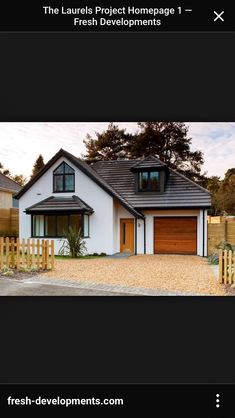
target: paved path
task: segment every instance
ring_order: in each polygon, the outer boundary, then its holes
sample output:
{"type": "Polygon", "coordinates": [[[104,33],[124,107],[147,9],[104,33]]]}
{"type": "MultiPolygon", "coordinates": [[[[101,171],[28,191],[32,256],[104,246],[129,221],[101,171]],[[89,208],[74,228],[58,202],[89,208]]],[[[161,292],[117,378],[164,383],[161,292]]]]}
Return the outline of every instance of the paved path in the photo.
{"type": "Polygon", "coordinates": [[[123,286],[104,283],[76,281],[65,279],[48,277],[42,274],[43,275],[36,275],[26,279],[20,280],[16,280],[8,278],[0,279],[0,295],[11,296],[15,295],[18,296],[69,296],[191,296],[196,294],[185,292],[176,292],[160,289],[152,289],[140,287],[127,286],[123,286]]]}
{"type": "Polygon", "coordinates": [[[125,293],[116,292],[104,291],[96,289],[91,289],[85,288],[78,286],[77,287],[68,285],[60,284],[52,284],[44,282],[44,283],[36,281],[35,278],[23,280],[19,280],[0,278],[0,296],[133,296],[125,293]]]}

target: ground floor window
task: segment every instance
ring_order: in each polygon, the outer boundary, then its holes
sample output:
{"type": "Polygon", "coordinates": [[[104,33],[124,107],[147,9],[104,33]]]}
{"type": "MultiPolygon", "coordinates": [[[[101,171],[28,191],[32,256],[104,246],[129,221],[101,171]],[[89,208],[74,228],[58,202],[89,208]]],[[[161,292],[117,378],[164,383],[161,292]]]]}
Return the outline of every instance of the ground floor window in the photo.
{"type": "Polygon", "coordinates": [[[77,231],[81,230],[84,238],[89,236],[89,215],[84,214],[71,214],[67,215],[32,215],[32,237],[63,237],[64,233],[68,231],[70,226],[77,231]]]}

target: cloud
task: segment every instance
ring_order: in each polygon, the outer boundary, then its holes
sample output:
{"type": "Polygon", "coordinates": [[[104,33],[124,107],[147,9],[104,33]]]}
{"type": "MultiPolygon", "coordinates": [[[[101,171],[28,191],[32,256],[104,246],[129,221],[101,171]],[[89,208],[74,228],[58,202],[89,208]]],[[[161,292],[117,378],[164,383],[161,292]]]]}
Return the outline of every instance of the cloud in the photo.
{"type": "MultiPolygon", "coordinates": [[[[0,123],[0,162],[14,174],[23,174],[28,177],[31,173],[32,167],[38,155],[42,153],[46,162],[61,148],[63,148],[79,157],[86,150],[83,141],[88,133],[94,137],[95,132],[101,132],[107,128],[109,122],[73,123],[55,123],[51,122],[27,123],[0,123]]],[[[192,139],[192,150],[200,149],[204,155],[205,163],[203,167],[203,171],[208,171],[208,175],[216,175],[223,176],[227,169],[235,166],[235,122],[227,123],[204,123],[200,122],[196,123],[186,123],[189,127],[189,134],[192,139]]],[[[133,133],[137,131],[137,126],[136,122],[116,122],[120,127],[124,128],[133,133]]]]}

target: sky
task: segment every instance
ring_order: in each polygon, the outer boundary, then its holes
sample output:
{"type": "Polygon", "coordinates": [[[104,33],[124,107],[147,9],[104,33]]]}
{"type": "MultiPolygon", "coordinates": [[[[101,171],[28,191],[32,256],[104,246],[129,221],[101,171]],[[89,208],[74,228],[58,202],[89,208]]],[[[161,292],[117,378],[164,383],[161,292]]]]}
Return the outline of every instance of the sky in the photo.
{"type": "MultiPolygon", "coordinates": [[[[82,123],[78,122],[74,123],[36,122],[32,123],[8,123],[0,122],[0,162],[14,174],[22,174],[28,178],[31,173],[33,164],[40,153],[42,154],[46,163],[61,147],[78,157],[86,151],[83,142],[88,132],[92,137],[97,132],[101,132],[107,128],[108,122],[96,123],[98,122],[82,123]]],[[[208,176],[217,175],[223,177],[227,169],[235,167],[235,122],[191,123],[185,122],[189,129],[189,135],[192,139],[191,150],[197,149],[203,151],[205,163],[202,168],[202,172],[207,172],[208,176]]],[[[136,122],[117,123],[120,128],[126,128],[127,132],[136,132],[138,128],[136,122]]]]}

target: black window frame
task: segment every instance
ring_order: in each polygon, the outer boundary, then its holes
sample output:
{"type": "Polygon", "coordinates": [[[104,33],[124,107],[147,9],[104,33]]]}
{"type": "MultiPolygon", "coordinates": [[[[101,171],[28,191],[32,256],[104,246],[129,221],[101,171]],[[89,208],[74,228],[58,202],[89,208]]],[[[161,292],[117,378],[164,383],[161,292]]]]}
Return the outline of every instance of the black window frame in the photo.
{"type": "Polygon", "coordinates": [[[137,191],[141,193],[158,193],[162,191],[161,182],[162,184],[161,177],[161,171],[159,170],[142,170],[137,173],[137,191]],[[156,190],[154,190],[150,187],[151,183],[150,176],[152,172],[157,173],[158,173],[159,178],[159,182],[158,189],[156,190]],[[148,174],[148,178],[147,182],[148,184],[147,188],[140,188],[140,175],[144,173],[146,173],[148,174]]]}
{"type": "Polygon", "coordinates": [[[63,234],[62,236],[57,234],[58,228],[58,217],[61,216],[67,216],[68,218],[68,229],[70,225],[70,217],[73,215],[77,215],[81,216],[81,223],[82,235],[83,239],[90,238],[90,214],[86,213],[37,213],[33,213],[35,214],[31,214],[31,237],[34,238],[45,238],[43,239],[56,238],[54,239],[64,238],[63,234]],[[56,223],[55,227],[56,235],[46,235],[45,232],[45,217],[47,216],[54,216],[56,219],[55,223],[56,223]],[[34,234],[34,216],[43,216],[44,218],[44,223],[43,227],[44,235],[40,236],[34,234]],[[88,229],[88,235],[84,236],[84,215],[88,215],[88,226],[87,231],[88,229]]]}
{"type": "Polygon", "coordinates": [[[53,172],[53,193],[70,193],[75,192],[75,171],[70,165],[63,161],[63,162],[56,167],[53,172]],[[63,176],[63,190],[55,190],[55,177],[59,177],[57,176],[63,176]],[[67,190],[66,191],[65,183],[66,185],[65,179],[66,175],[73,176],[73,189],[67,190]],[[65,168],[66,164],[72,171],[73,169],[73,173],[65,173],[65,168]],[[55,172],[58,168],[62,166],[63,164],[63,173],[55,173],[55,172]]]}

